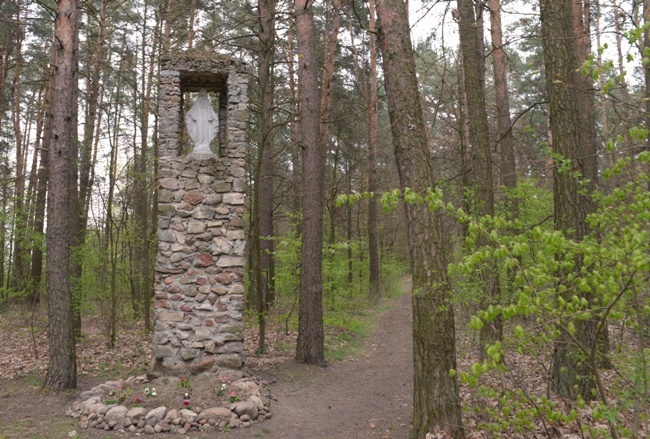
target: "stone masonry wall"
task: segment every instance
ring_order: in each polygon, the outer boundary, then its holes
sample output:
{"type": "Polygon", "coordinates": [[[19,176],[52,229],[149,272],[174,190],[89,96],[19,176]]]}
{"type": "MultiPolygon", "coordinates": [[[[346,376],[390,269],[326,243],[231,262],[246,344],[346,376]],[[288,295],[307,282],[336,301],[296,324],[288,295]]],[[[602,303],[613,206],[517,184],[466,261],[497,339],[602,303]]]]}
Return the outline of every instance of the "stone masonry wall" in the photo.
{"type": "Polygon", "coordinates": [[[240,369],[243,365],[243,309],[245,246],[244,226],[245,170],[245,134],[247,115],[247,78],[242,63],[220,57],[211,63],[209,55],[180,54],[163,61],[160,85],[160,132],[158,249],[154,293],[155,297],[154,374],[186,375],[223,369],[240,369]],[[180,149],[181,92],[183,85],[183,76],[190,77],[195,71],[209,79],[211,74],[225,79],[227,90],[219,90],[227,99],[227,109],[225,157],[214,155],[199,155],[177,156],[180,149]]]}

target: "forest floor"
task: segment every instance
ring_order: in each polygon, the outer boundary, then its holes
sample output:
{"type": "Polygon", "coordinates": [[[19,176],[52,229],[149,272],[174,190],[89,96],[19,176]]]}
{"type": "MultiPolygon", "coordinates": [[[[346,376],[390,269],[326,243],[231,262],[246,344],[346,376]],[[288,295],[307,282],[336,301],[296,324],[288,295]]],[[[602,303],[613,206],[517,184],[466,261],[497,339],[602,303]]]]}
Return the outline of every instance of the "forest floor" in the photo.
{"type": "MultiPolygon", "coordinates": [[[[276,400],[271,404],[272,419],[223,433],[212,430],[208,433],[192,432],[182,437],[280,438],[299,439],[408,438],[412,411],[412,357],[410,296],[405,294],[396,299],[386,299],[377,312],[369,317],[373,329],[367,338],[339,337],[350,342],[348,346],[339,346],[343,359],[331,361],[326,368],[298,365],[293,360],[294,334],[277,331],[269,336],[271,345],[270,354],[262,357],[248,356],[247,365],[252,375],[273,382],[270,389],[276,400]]],[[[103,438],[130,437],[129,433],[106,432],[94,429],[82,430],[77,422],[64,414],[81,392],[108,380],[127,376],[143,370],[149,356],[149,338],[136,328],[120,330],[117,349],[106,349],[101,327],[84,322],[84,337],[78,345],[79,375],[78,390],[56,394],[41,389],[47,362],[46,322],[39,312],[33,315],[27,310],[13,311],[0,316],[0,438],[103,438]]],[[[254,352],[255,333],[247,334],[247,349],[254,352]]],[[[327,333],[336,335],[342,328],[328,328],[327,333]]],[[[153,434],[146,437],[175,437],[168,434],[153,434]]],[[[405,281],[404,290],[409,291],[409,285],[405,281]]]]}
{"type": "MultiPolygon", "coordinates": [[[[268,331],[269,353],[263,356],[256,356],[256,331],[247,329],[245,335],[248,369],[253,376],[272,383],[269,389],[276,399],[271,405],[272,418],[248,427],[227,431],[191,432],[182,436],[191,438],[348,439],[384,438],[405,439],[409,437],[412,409],[412,371],[411,302],[409,293],[398,297],[384,299],[375,311],[360,317],[371,328],[363,337],[339,327],[326,327],[329,366],[324,368],[296,364],[293,357],[297,334],[276,323],[268,331]]],[[[79,376],[77,390],[57,394],[41,390],[47,366],[47,324],[44,309],[31,313],[29,309],[16,308],[0,314],[0,438],[36,439],[133,437],[128,433],[109,432],[93,429],[83,430],[77,421],[64,415],[80,393],[106,381],[144,373],[151,357],[151,337],[145,334],[141,325],[134,325],[124,316],[115,349],[108,349],[101,316],[83,321],[83,336],[77,346],[79,376]]],[[[596,415],[596,403],[579,408],[573,403],[559,399],[548,391],[548,355],[540,354],[551,350],[534,346],[531,352],[518,353],[511,346],[505,361],[508,370],[486,374],[477,388],[461,383],[460,394],[464,407],[463,417],[466,439],[500,437],[513,439],[544,438],[581,439],[607,437],[608,423],[596,415]]],[[[460,324],[456,332],[459,372],[468,372],[478,357],[476,331],[468,331],[460,324]]],[[[620,426],[629,432],[638,428],[637,437],[649,437],[647,405],[639,406],[640,426],[634,417],[634,405],[616,415],[620,426]]],[[[604,370],[602,376],[609,393],[628,373],[615,370],[604,370]]],[[[634,346],[621,339],[624,333],[622,329],[609,333],[622,335],[611,340],[613,346],[634,346]]],[[[459,307],[459,321],[468,321],[468,311],[459,307]]],[[[410,291],[409,279],[403,279],[403,292],[410,291]]],[[[617,348],[613,359],[626,354],[626,350],[617,348]]],[[[179,435],[153,434],[153,438],[174,437],[179,435]]],[[[609,394],[609,400],[614,401],[620,390],[609,394]]],[[[627,406],[629,400],[622,400],[616,405],[627,406]]]]}

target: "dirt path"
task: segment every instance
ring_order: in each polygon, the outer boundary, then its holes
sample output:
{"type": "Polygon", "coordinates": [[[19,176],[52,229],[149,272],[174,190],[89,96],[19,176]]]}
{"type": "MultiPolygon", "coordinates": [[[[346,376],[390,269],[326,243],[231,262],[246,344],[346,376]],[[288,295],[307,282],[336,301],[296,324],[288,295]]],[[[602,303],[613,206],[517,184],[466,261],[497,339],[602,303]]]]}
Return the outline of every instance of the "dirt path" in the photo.
{"type": "Polygon", "coordinates": [[[274,417],[248,430],[237,431],[232,437],[245,438],[261,437],[279,439],[305,439],[408,438],[412,411],[412,376],[411,303],[409,294],[405,294],[388,310],[376,317],[375,329],[367,341],[365,351],[356,358],[335,363],[326,368],[316,368],[286,363],[281,369],[271,370],[266,376],[277,380],[271,389],[278,400],[273,406],[274,417]]]}

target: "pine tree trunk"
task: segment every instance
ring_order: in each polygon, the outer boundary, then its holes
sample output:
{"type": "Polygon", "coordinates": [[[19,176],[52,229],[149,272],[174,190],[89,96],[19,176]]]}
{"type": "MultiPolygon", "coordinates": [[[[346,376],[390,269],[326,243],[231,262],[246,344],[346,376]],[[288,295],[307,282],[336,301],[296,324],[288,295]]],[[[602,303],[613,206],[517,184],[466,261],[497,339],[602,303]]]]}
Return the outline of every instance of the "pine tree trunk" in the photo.
{"type": "Polygon", "coordinates": [[[303,152],[303,207],[299,323],[296,359],[299,363],[325,366],[322,294],[322,270],[323,220],[324,198],[323,200],[325,156],[321,143],[319,124],[320,119],[319,110],[320,98],[319,94],[315,42],[315,31],[312,4],[309,0],[295,0],[297,46],[299,63],[298,68],[301,123],[301,141],[303,152]]]}
{"type": "Polygon", "coordinates": [[[187,46],[188,49],[192,49],[195,33],[194,28],[194,24],[196,17],[196,8],[197,0],[190,0],[190,12],[189,12],[187,46]]]}
{"type": "MultiPolygon", "coordinates": [[[[36,236],[42,236],[44,231],[47,190],[48,186],[48,153],[50,149],[52,137],[53,103],[54,71],[55,58],[53,55],[50,69],[47,88],[45,95],[44,109],[43,134],[40,156],[40,164],[38,170],[36,196],[34,211],[34,226],[33,231],[36,236]]],[[[31,269],[31,275],[35,290],[33,293],[36,301],[41,300],[35,295],[40,295],[43,267],[43,250],[42,246],[36,246],[33,250],[32,254],[31,269]]]]}
{"type": "MultiPolygon", "coordinates": [[[[482,36],[477,34],[477,27],[472,0],[458,0],[460,36],[464,70],[464,75],[471,143],[474,149],[474,157],[473,166],[476,175],[475,194],[476,214],[480,216],[494,216],[494,191],[492,175],[492,160],[483,81],[481,75],[484,65],[481,55],[482,36]]],[[[493,261],[487,261],[479,267],[477,274],[481,286],[484,290],[480,299],[482,310],[499,304],[501,292],[499,278],[499,271],[493,261]]],[[[481,355],[485,355],[485,347],[489,344],[503,339],[501,316],[497,316],[491,321],[486,321],[480,332],[481,355]]],[[[477,240],[477,247],[482,247],[490,245],[488,237],[485,233],[479,233],[477,240]]]]}
{"type": "MultiPolygon", "coordinates": [[[[500,155],[501,184],[510,191],[514,190],[517,185],[516,167],[511,123],[506,66],[507,60],[503,48],[503,42],[501,20],[501,5],[500,0],[488,0],[488,6],[490,10],[493,71],[494,76],[498,134],[498,143],[500,155]]],[[[511,194],[505,197],[506,217],[511,221],[518,218],[518,199],[511,194]]]]}
{"type": "MultiPolygon", "coordinates": [[[[444,250],[442,221],[439,214],[428,209],[426,203],[405,203],[405,209],[413,289],[414,399],[412,439],[423,439],[428,432],[445,434],[455,439],[464,438],[456,370],[454,315],[451,300],[451,289],[447,275],[447,262],[444,250]]],[[[416,75],[406,9],[403,0],[377,0],[379,39],[384,65],[385,84],[393,141],[401,188],[408,188],[422,195],[435,186],[416,75]]]]}
{"type": "MultiPolygon", "coordinates": [[[[26,245],[26,225],[27,215],[25,211],[25,166],[23,137],[21,127],[21,75],[23,62],[22,51],[22,45],[25,35],[24,26],[17,26],[15,46],[16,55],[13,80],[11,90],[11,102],[12,124],[15,146],[15,170],[16,174],[14,200],[14,239],[13,268],[9,286],[17,292],[23,292],[27,286],[27,263],[28,257],[26,245]]],[[[16,2],[16,19],[20,22],[22,9],[21,1],[16,2]]]]}
{"type": "Polygon", "coordinates": [[[49,365],[45,385],[49,389],[59,391],[76,387],[76,357],[74,331],[70,265],[70,247],[72,236],[69,218],[72,201],[70,187],[73,148],[72,125],[75,121],[76,108],[75,93],[72,89],[77,84],[77,66],[76,53],[78,37],[79,10],[77,0],[58,0],[54,45],[55,57],[55,67],[53,85],[53,109],[52,138],[50,146],[49,163],[48,219],[47,228],[47,275],[49,334],[50,343],[49,356],[49,365]]]}
{"type": "MultiPolygon", "coordinates": [[[[375,0],[369,0],[369,35],[370,43],[369,47],[370,53],[369,80],[369,100],[366,111],[367,115],[369,135],[368,156],[368,192],[372,194],[378,191],[377,174],[377,169],[378,123],[378,97],[377,74],[377,53],[375,13],[375,0]]],[[[368,201],[368,244],[369,266],[369,296],[376,302],[382,293],[380,266],[378,230],[378,200],[372,195],[368,201]]]]}
{"type": "Polygon", "coordinates": [[[291,147],[290,151],[291,157],[291,188],[292,192],[291,201],[291,208],[296,226],[296,232],[299,237],[302,233],[301,219],[302,199],[302,183],[301,179],[302,171],[302,167],[300,149],[300,124],[298,123],[299,113],[299,100],[295,78],[296,76],[294,58],[294,28],[292,25],[288,31],[288,41],[287,54],[285,60],[287,65],[290,97],[291,118],[289,130],[290,130],[291,147]]]}
{"type": "Polygon", "coordinates": [[[258,70],[259,92],[260,99],[258,125],[258,152],[255,198],[257,233],[251,238],[257,241],[255,246],[256,284],[256,305],[258,316],[259,333],[258,340],[258,353],[266,353],[266,315],[268,311],[268,304],[272,297],[270,272],[272,263],[273,242],[271,238],[273,234],[273,168],[272,164],[273,150],[273,110],[274,102],[273,63],[275,52],[275,0],[259,0],[258,6],[260,29],[258,34],[260,42],[258,70]]]}
{"type": "MultiPolygon", "coordinates": [[[[592,172],[592,157],[588,157],[591,146],[587,144],[593,133],[586,133],[594,126],[584,126],[585,118],[581,115],[588,100],[579,94],[585,83],[582,77],[580,59],[582,51],[579,37],[575,32],[576,14],[581,15],[581,8],[575,8],[571,0],[542,0],[541,4],[544,57],[548,88],[553,152],[557,155],[554,159],[553,187],[556,229],[563,231],[567,237],[580,242],[588,233],[586,216],[593,211],[593,203],[575,174],[586,177],[592,172]],[[558,161],[569,165],[569,169],[563,169],[558,161]]],[[[562,397],[574,398],[579,394],[586,400],[592,399],[595,386],[594,373],[586,356],[594,342],[595,330],[594,320],[575,320],[576,331],[574,336],[564,333],[555,340],[552,371],[552,387],[562,397]]],[[[581,258],[576,256],[576,272],[582,265],[581,258]]],[[[568,273],[559,273],[564,284],[568,273]]],[[[567,289],[571,292],[572,286],[567,284],[567,289]]]]}

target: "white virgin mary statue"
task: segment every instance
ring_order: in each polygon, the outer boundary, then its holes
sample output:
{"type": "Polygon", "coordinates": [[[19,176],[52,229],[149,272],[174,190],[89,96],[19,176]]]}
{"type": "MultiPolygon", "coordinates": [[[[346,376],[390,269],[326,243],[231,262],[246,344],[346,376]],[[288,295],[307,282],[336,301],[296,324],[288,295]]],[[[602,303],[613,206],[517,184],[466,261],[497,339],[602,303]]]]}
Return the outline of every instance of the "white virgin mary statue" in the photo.
{"type": "Polygon", "coordinates": [[[210,144],[218,132],[219,122],[218,116],[213,109],[209,100],[206,89],[201,89],[197,99],[185,116],[185,120],[188,133],[194,144],[194,148],[191,154],[212,154],[210,144]]]}

